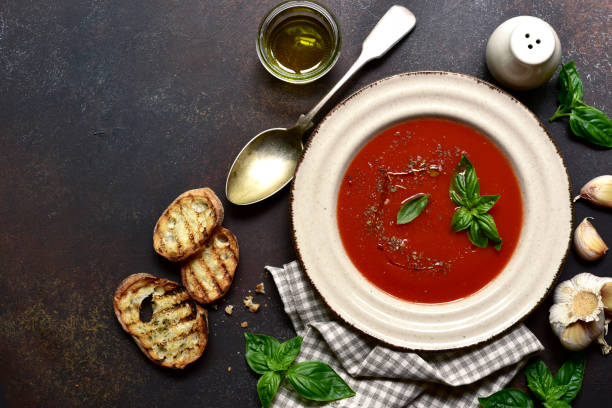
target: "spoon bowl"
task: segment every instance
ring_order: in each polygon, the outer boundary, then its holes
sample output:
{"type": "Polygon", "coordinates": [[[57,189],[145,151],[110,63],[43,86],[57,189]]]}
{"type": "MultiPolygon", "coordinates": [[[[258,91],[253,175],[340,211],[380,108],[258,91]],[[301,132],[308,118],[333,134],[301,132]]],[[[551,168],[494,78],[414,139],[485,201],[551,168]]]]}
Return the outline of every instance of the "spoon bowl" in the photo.
{"type": "Polygon", "coordinates": [[[302,134],[295,126],[291,128],[274,128],[263,131],[257,135],[243,148],[234,161],[226,183],[226,196],[233,204],[244,205],[252,204],[266,198],[280,190],[292,180],[300,156],[303,150],[302,134]]]}

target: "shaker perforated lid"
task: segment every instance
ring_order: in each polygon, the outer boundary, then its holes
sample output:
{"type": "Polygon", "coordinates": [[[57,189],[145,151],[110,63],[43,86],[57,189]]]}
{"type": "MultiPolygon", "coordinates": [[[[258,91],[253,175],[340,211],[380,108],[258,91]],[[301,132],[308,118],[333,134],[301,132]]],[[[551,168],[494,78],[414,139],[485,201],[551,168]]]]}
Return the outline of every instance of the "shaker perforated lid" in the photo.
{"type": "Polygon", "coordinates": [[[552,27],[544,21],[538,18],[530,17],[515,28],[511,35],[510,42],[511,51],[518,60],[526,64],[533,65],[541,64],[547,61],[552,55],[555,49],[555,36],[552,27]]]}

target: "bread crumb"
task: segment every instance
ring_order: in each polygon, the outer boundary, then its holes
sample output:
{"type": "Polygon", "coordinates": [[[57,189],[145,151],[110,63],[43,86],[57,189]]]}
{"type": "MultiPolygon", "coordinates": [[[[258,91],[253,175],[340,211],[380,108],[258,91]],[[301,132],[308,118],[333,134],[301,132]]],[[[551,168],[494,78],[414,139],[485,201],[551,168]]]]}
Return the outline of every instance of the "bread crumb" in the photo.
{"type": "Polygon", "coordinates": [[[241,327],[244,328],[248,327],[248,323],[249,322],[245,321],[241,323],[241,327]]]}
{"type": "Polygon", "coordinates": [[[232,315],[233,311],[233,305],[229,305],[225,307],[225,310],[224,308],[226,314],[231,315],[232,315]]]}
{"type": "Polygon", "coordinates": [[[265,290],[264,283],[262,282],[258,284],[257,284],[255,289],[256,293],[265,294],[265,290]]]}
{"type": "Polygon", "coordinates": [[[251,296],[246,296],[243,300],[244,305],[248,308],[250,312],[254,313],[258,311],[260,307],[260,304],[254,303],[253,302],[253,297],[251,296]]]}

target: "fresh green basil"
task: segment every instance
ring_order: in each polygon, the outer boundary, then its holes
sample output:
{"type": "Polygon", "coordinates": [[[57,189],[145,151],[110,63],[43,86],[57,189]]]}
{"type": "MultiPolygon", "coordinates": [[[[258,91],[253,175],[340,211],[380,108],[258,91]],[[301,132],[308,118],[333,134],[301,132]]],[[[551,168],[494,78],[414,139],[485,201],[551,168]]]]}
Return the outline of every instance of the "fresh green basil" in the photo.
{"type": "Polygon", "coordinates": [[[263,352],[266,356],[271,357],[275,349],[280,346],[280,343],[274,338],[270,336],[260,334],[256,334],[245,332],[245,338],[246,352],[263,352]]]}
{"type": "Polygon", "coordinates": [[[570,115],[569,122],[571,129],[575,135],[589,141],[594,144],[605,147],[612,147],[612,119],[603,112],[593,107],[586,105],[582,105],[573,108],[570,115]]]}
{"type": "Polygon", "coordinates": [[[480,226],[478,222],[472,222],[467,232],[468,237],[473,244],[481,248],[485,248],[488,244],[488,239],[481,230],[480,226]]]}
{"type": "Polygon", "coordinates": [[[429,198],[429,194],[419,194],[410,199],[405,203],[401,207],[397,214],[397,224],[405,224],[410,222],[420,215],[427,205],[429,198]]]}
{"type": "Polygon", "coordinates": [[[264,408],[268,408],[273,400],[281,383],[285,377],[291,385],[302,397],[317,401],[331,401],[354,396],[356,394],[333,369],[324,363],[316,361],[309,361],[293,364],[301,349],[302,337],[298,336],[281,343],[272,337],[264,335],[245,332],[245,359],[253,371],[262,375],[257,384],[257,390],[260,401],[264,408]]]}
{"type": "Polygon", "coordinates": [[[269,367],[273,370],[277,371],[286,370],[290,367],[299,353],[301,348],[302,338],[303,337],[297,336],[280,344],[273,354],[271,361],[269,363],[269,367]]]}
{"type": "Polygon", "coordinates": [[[270,367],[268,365],[268,359],[264,354],[259,352],[251,353],[247,353],[245,356],[247,363],[252,370],[259,374],[264,374],[270,371],[270,367]]]}
{"type": "Polygon", "coordinates": [[[612,119],[603,112],[596,108],[585,104],[582,100],[583,92],[583,87],[582,82],[572,60],[568,64],[562,65],[559,77],[559,91],[558,96],[559,106],[557,110],[549,120],[551,122],[563,116],[569,116],[569,122],[572,132],[577,136],[586,140],[591,143],[608,148],[612,147],[612,119]]]}
{"type": "Polygon", "coordinates": [[[547,395],[546,393],[546,400],[550,402],[558,400],[567,393],[569,387],[566,385],[554,385],[549,388],[547,395]]]}
{"type": "Polygon", "coordinates": [[[271,371],[269,364],[275,351],[280,345],[278,341],[272,337],[264,335],[245,332],[245,337],[246,349],[245,356],[247,363],[252,370],[259,374],[265,374],[266,372],[271,371]]]}
{"type": "Polygon", "coordinates": [[[474,218],[479,227],[481,232],[484,236],[496,244],[494,247],[498,250],[500,250],[502,242],[500,237],[494,220],[492,216],[487,213],[482,214],[475,214],[474,218]]]}
{"type": "Polygon", "coordinates": [[[460,196],[460,200],[464,204],[458,204],[470,208],[475,207],[480,199],[479,190],[479,184],[474,167],[465,155],[463,154],[456,168],[450,190],[455,192],[455,194],[460,196]]]}
{"type": "Polygon", "coordinates": [[[278,389],[283,378],[281,374],[277,372],[269,371],[260,377],[257,383],[257,390],[259,398],[261,403],[264,408],[268,408],[270,405],[278,389]]]}
{"type": "Polygon", "coordinates": [[[549,401],[543,402],[543,406],[547,408],[572,408],[570,404],[564,401],[560,400],[552,400],[554,401],[549,401]]]}
{"type": "Polygon", "coordinates": [[[497,392],[486,398],[478,398],[480,405],[484,408],[534,408],[534,402],[522,391],[517,389],[509,388],[497,392]]]}
{"type": "Polygon", "coordinates": [[[585,365],[585,358],[583,354],[576,354],[563,364],[553,378],[553,383],[556,385],[567,386],[567,391],[563,396],[559,398],[562,401],[569,403],[576,397],[581,388],[584,375],[585,365]]]}
{"type": "Polygon", "coordinates": [[[529,388],[536,396],[539,400],[545,401],[550,390],[553,385],[553,376],[546,364],[541,360],[536,360],[527,365],[525,371],[525,375],[527,380],[527,384],[529,388]]]}
{"type": "Polygon", "coordinates": [[[571,109],[576,103],[582,101],[583,91],[583,85],[579,74],[576,68],[573,59],[568,64],[562,65],[559,76],[559,87],[558,100],[560,105],[571,109]]]}
{"type": "Polygon", "coordinates": [[[462,195],[459,194],[455,189],[451,188],[449,192],[450,197],[453,202],[457,205],[460,206],[465,207],[469,206],[467,202],[463,201],[462,195]]]}
{"type": "Polygon", "coordinates": [[[458,232],[469,228],[473,221],[473,215],[468,209],[464,207],[460,207],[454,214],[451,222],[451,226],[454,231],[458,232]]]}
{"type": "Polygon", "coordinates": [[[488,212],[494,205],[498,200],[500,197],[500,195],[486,195],[480,197],[480,201],[478,203],[475,207],[476,212],[480,214],[484,214],[488,212]]]}
{"type": "MultiPolygon", "coordinates": [[[[549,369],[544,362],[540,360],[534,361],[527,365],[525,372],[529,388],[543,404],[547,408],[571,408],[569,403],[575,398],[581,387],[585,368],[585,359],[583,354],[574,354],[559,370],[553,377],[549,369]]],[[[486,398],[478,398],[480,405],[485,408],[535,407],[533,402],[524,392],[510,388],[502,390],[486,398]]]]}
{"type": "Polygon", "coordinates": [[[487,247],[490,239],[494,244],[495,249],[500,250],[502,242],[493,218],[488,212],[495,204],[500,197],[499,195],[480,195],[479,184],[475,169],[467,157],[463,154],[454,173],[449,189],[449,197],[455,204],[459,206],[454,213],[451,223],[451,228],[456,232],[467,230],[468,237],[473,244],[481,248],[487,247]]]}
{"type": "Polygon", "coordinates": [[[287,379],[295,391],[303,397],[310,400],[319,401],[332,401],[354,396],[355,392],[346,383],[330,366],[322,362],[314,361],[307,361],[296,364],[289,369],[286,374],[287,379]]]}

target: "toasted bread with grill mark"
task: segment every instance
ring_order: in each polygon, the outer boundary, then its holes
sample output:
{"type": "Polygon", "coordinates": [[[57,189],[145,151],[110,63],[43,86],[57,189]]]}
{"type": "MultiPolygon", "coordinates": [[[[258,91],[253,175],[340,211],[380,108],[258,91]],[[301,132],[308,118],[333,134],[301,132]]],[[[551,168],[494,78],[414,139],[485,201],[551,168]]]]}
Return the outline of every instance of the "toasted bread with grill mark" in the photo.
{"type": "Polygon", "coordinates": [[[165,367],[181,369],[201,356],[206,346],[208,338],[208,329],[207,312],[192,299],[188,295],[184,287],[175,282],[143,273],[128,276],[119,286],[114,294],[113,307],[118,320],[125,331],[129,333],[146,356],[155,363],[165,367]],[[153,313],[150,321],[144,323],[140,318],[140,308],[143,301],[151,295],[153,313]]]}
{"type": "Polygon", "coordinates": [[[181,270],[182,281],[192,298],[203,304],[212,302],[222,297],[230,289],[239,257],[239,251],[236,237],[228,230],[220,226],[215,229],[209,240],[201,251],[183,263],[181,270]]]}
{"type": "Polygon", "coordinates": [[[199,251],[204,245],[213,230],[222,223],[224,216],[224,211],[220,200],[210,188],[201,188],[187,191],[176,198],[162,214],[156,224],[153,237],[153,243],[155,251],[171,261],[180,261],[199,251]]]}

